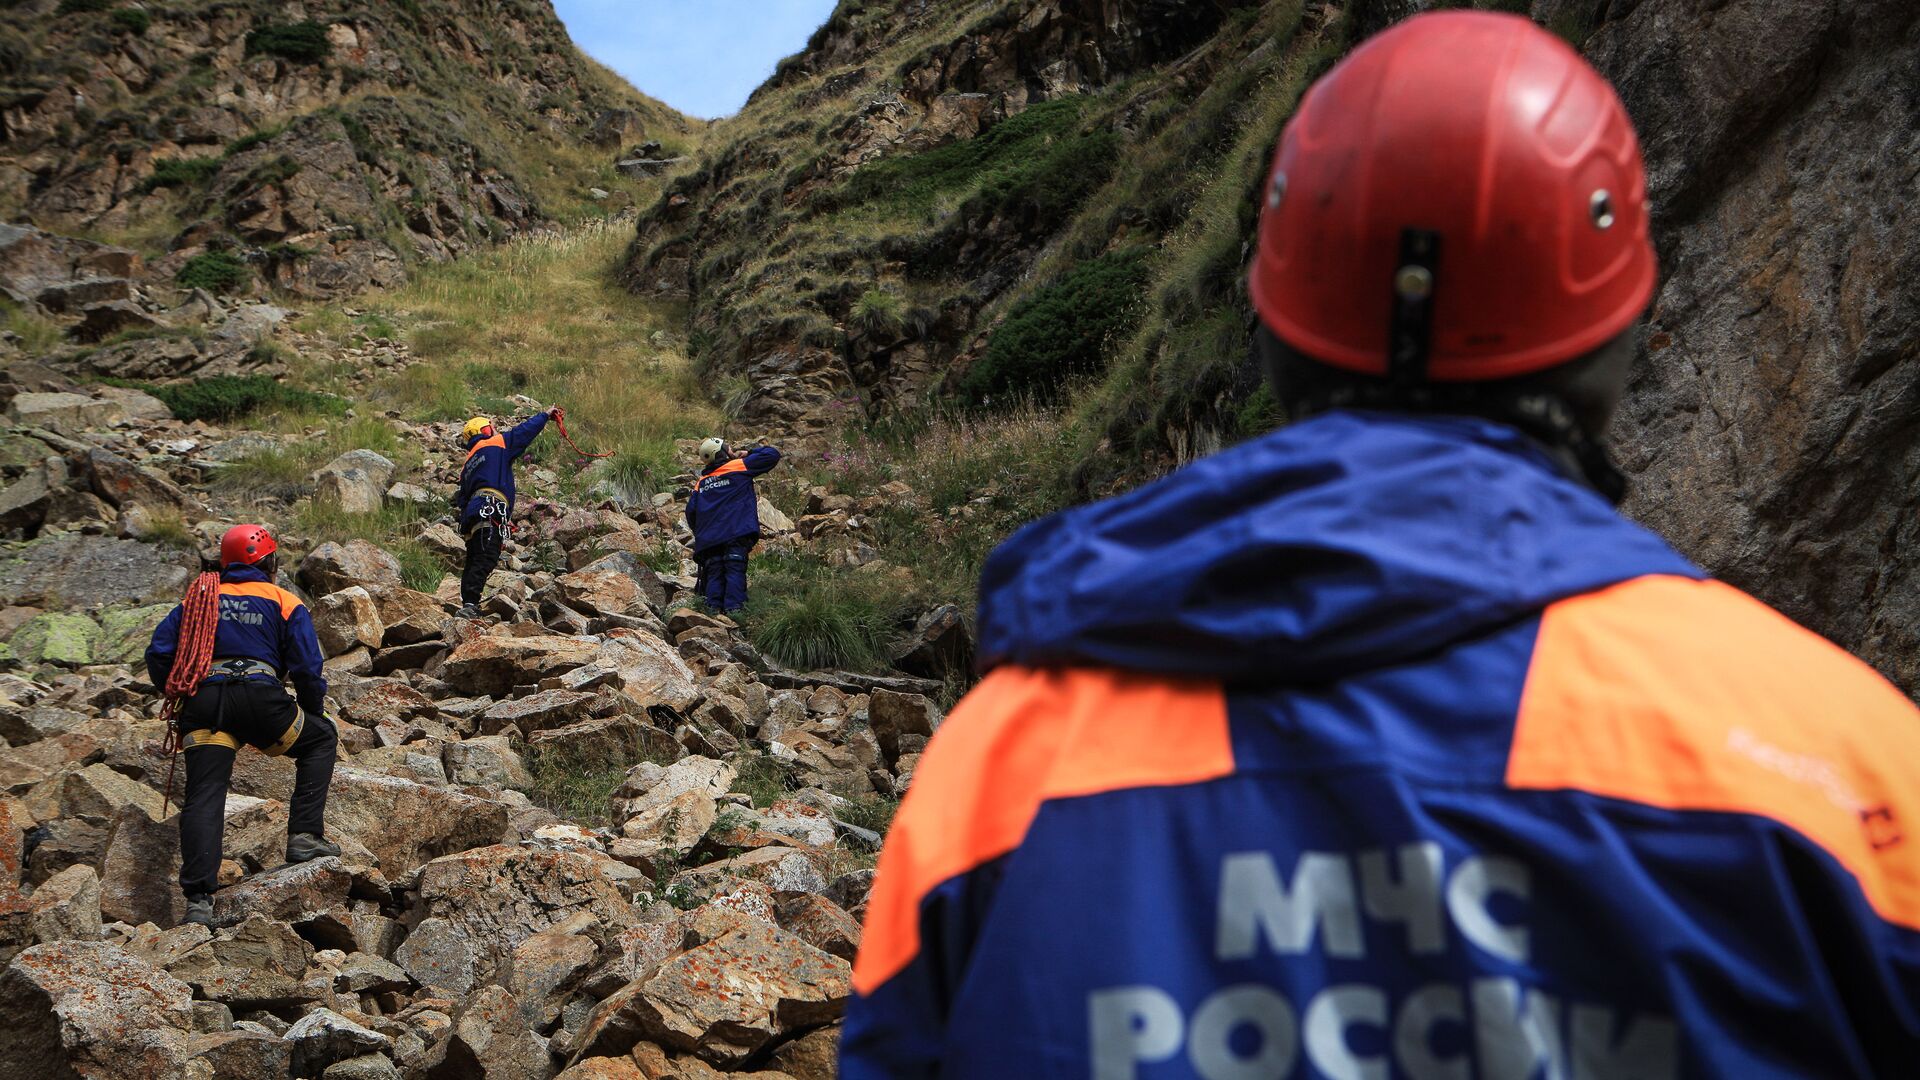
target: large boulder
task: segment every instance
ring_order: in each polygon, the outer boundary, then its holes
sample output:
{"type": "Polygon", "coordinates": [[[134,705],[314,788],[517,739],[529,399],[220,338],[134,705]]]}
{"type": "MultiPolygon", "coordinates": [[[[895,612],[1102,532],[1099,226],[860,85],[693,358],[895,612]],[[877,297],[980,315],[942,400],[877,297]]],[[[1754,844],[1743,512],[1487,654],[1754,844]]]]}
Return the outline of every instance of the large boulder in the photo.
{"type": "Polygon", "coordinates": [[[601,1003],[579,1036],[580,1057],[625,1053],[644,1039],[675,1050],[692,1052],[717,1065],[739,1065],[774,1041],[839,1018],[851,993],[851,965],[759,920],[742,920],[735,929],[667,961],[650,977],[632,982],[601,1003]],[[714,978],[724,978],[728,993],[715,993],[714,978]]]}
{"type": "Polygon", "coordinates": [[[902,694],[883,689],[872,691],[869,707],[869,720],[880,747],[890,762],[900,754],[902,736],[913,735],[930,738],[940,721],[940,711],[932,701],[920,695],[902,694]]]}
{"type": "Polygon", "coordinates": [[[608,930],[621,930],[635,922],[634,912],[615,882],[630,874],[629,868],[610,859],[577,849],[549,850],[498,845],[443,857],[428,864],[420,873],[418,910],[430,917],[438,917],[463,934],[474,950],[474,980],[477,985],[494,980],[522,941],[584,912],[608,930]]]}
{"type": "Polygon", "coordinates": [[[481,636],[464,642],[454,649],[442,669],[441,678],[461,694],[503,697],[516,686],[536,684],[547,677],[570,671],[595,660],[607,647],[591,642],[556,634],[529,637],[481,636]]]}
{"type": "Polygon", "coordinates": [[[12,558],[0,564],[0,605],[31,605],[71,612],[140,603],[177,602],[199,565],[192,552],[171,552],[141,542],[99,536],[63,534],[40,539],[14,552],[12,558]]]}
{"type": "Polygon", "coordinates": [[[588,932],[596,926],[590,916],[581,915],[524,940],[514,950],[501,978],[518,1003],[521,1022],[531,1030],[549,1033],[560,1019],[562,1008],[599,957],[600,949],[588,932]]]}
{"type": "Polygon", "coordinates": [[[428,594],[405,588],[384,587],[372,591],[383,629],[380,645],[389,647],[413,644],[442,637],[447,612],[439,601],[428,594]]]}
{"type": "Polygon", "coordinates": [[[393,462],[372,450],[358,449],[340,455],[313,473],[311,479],[315,488],[313,497],[318,500],[337,503],[341,510],[351,513],[373,513],[381,510],[384,494],[398,468],[393,462]]]}
{"type": "Polygon", "coordinates": [[[606,686],[616,689],[641,708],[661,705],[680,713],[690,710],[701,696],[693,671],[674,647],[652,634],[637,630],[619,629],[610,632],[584,663],[562,676],[561,685],[568,689],[583,690],[606,686]]]}
{"type": "Polygon", "coordinates": [[[363,586],[353,586],[318,598],[313,605],[312,619],[324,656],[339,656],[360,644],[375,649],[382,643],[384,632],[382,620],[372,595],[363,586]]]}
{"type": "Polygon", "coordinates": [[[974,659],[974,643],[962,610],[954,605],[943,605],[920,615],[911,631],[895,644],[892,655],[893,666],[912,675],[942,681],[966,676],[970,673],[974,659]]]}
{"type": "Polygon", "coordinates": [[[82,486],[114,508],[123,511],[138,507],[154,512],[177,511],[182,512],[197,509],[197,501],[155,468],[139,465],[99,447],[89,447],[86,451],[67,456],[67,465],[75,487],[82,486]]]}
{"type": "Polygon", "coordinates": [[[96,941],[101,935],[100,881],[92,865],[80,864],[68,867],[40,884],[33,892],[30,903],[30,931],[35,941],[41,944],[69,940],[96,941]]]}
{"type": "Polygon", "coordinates": [[[192,991],[187,984],[113,946],[96,942],[62,942],[25,948],[0,974],[0,1051],[0,1080],[46,1080],[65,1077],[86,1080],[157,1080],[179,1076],[178,1063],[185,1058],[184,1041],[193,1024],[192,991]]]}
{"type": "Polygon", "coordinates": [[[75,435],[89,428],[105,427],[124,417],[124,410],[117,402],[97,400],[77,393],[54,392],[50,393],[18,393],[7,406],[7,417],[15,426],[43,428],[66,435],[75,435]]]}
{"type": "Polygon", "coordinates": [[[321,1008],[309,1013],[290,1026],[282,1037],[292,1048],[292,1074],[297,1077],[318,1077],[333,1064],[374,1053],[389,1053],[395,1045],[390,1037],[363,1026],[330,1009],[321,1008]]]}
{"type": "Polygon", "coordinates": [[[328,803],[328,834],[361,843],[373,854],[383,872],[391,876],[404,874],[441,856],[503,842],[512,835],[508,805],[444,788],[351,768],[337,769],[328,803]]]}
{"type": "Polygon", "coordinates": [[[219,931],[167,966],[170,974],[191,984],[198,999],[222,1002],[235,1010],[288,1008],[320,999],[320,990],[304,981],[315,950],[284,923],[255,914],[236,926],[219,931]]]}
{"type": "Polygon", "coordinates": [[[402,583],[400,564],[394,556],[369,542],[355,539],[346,543],[328,542],[317,547],[300,562],[296,576],[299,583],[311,595],[322,596],[358,585],[372,588],[376,586],[400,587],[402,583]]]}
{"type": "Polygon", "coordinates": [[[472,993],[460,1006],[441,1062],[427,1073],[429,1080],[548,1080],[556,1071],[547,1053],[547,1040],[528,1028],[521,1018],[519,1006],[511,993],[499,986],[490,984],[472,993]]]}
{"type": "Polygon", "coordinates": [[[16,631],[8,644],[14,659],[26,664],[56,664],[76,666],[92,663],[95,646],[100,636],[100,627],[85,615],[56,612],[48,612],[34,617],[16,631]]]}
{"type": "Polygon", "coordinates": [[[548,690],[521,697],[498,702],[481,713],[477,721],[478,731],[490,735],[497,734],[512,726],[525,734],[564,726],[590,718],[597,695],[576,691],[548,690]]]}

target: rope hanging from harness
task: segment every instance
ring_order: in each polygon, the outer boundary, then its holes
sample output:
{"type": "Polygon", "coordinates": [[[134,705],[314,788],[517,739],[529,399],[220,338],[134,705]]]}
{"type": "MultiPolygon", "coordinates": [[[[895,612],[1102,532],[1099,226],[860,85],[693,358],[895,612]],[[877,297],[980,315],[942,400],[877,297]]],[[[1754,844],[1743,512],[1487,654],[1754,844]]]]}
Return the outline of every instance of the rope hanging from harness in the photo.
{"type": "Polygon", "coordinates": [[[168,724],[162,751],[169,759],[168,777],[163,792],[163,819],[169,810],[175,766],[182,742],[179,718],[185,703],[211,671],[219,614],[220,574],[210,571],[201,573],[190,585],[182,602],[182,616],[174,662],[163,690],[164,702],[160,716],[168,724]]]}

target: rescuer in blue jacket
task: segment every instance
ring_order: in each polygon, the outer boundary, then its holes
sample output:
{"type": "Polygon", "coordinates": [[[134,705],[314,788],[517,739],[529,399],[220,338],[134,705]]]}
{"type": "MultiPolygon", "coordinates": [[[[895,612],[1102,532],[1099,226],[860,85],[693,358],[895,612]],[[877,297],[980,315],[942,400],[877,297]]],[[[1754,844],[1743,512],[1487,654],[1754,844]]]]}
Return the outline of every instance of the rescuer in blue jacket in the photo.
{"type": "Polygon", "coordinates": [[[710,609],[727,613],[744,606],[747,601],[747,567],[750,550],[759,542],[760,526],[754,479],[775,467],[782,457],[778,450],[766,445],[747,451],[733,451],[719,438],[709,438],[702,443],[701,454],[708,467],[697,481],[685,514],[694,538],[694,556],[699,568],[699,591],[710,609]]]}
{"type": "MultiPolygon", "coordinates": [[[[324,839],[324,815],[337,749],[337,730],[323,712],[327,686],[322,673],[323,657],[309,612],[297,596],[273,584],[277,568],[276,540],[262,526],[242,525],[230,529],[222,539],[218,613],[210,672],[186,703],[180,717],[186,761],[185,795],[180,817],[181,857],[180,885],[187,899],[187,920],[211,926],[212,900],[223,844],[224,805],[238,748],[244,743],[272,756],[289,755],[295,763],[295,784],[289,807],[287,861],[298,862],[340,854],[340,848],[324,839]],[[288,697],[281,680],[292,682],[296,696],[288,697]]],[[[191,645],[179,640],[184,608],[177,605],[155,629],[144,660],[155,688],[165,688],[179,652],[191,645]]]]}
{"type": "Polygon", "coordinates": [[[1250,280],[1259,355],[1291,423],[1123,495],[1031,523],[992,554],[981,577],[978,640],[986,675],[931,737],[879,857],[839,1049],[845,1079],[1079,1077],[1095,1080],[1394,1078],[1655,1080],[1914,1076],[1920,1057],[1920,710],[1868,666],[1697,567],[1612,507],[1624,484],[1601,446],[1657,279],[1638,142],[1613,89],[1557,36],[1513,15],[1455,11],[1416,15],[1362,44],[1304,96],[1271,163],[1250,280]]]}
{"type": "Polygon", "coordinates": [[[515,500],[515,481],[512,466],[551,420],[564,414],[558,406],[536,415],[499,435],[491,418],[476,415],[463,426],[462,437],[468,452],[453,503],[459,511],[459,528],[465,539],[465,560],[461,580],[462,617],[474,617],[480,613],[478,605],[487,580],[500,561],[508,522],[515,500]]]}

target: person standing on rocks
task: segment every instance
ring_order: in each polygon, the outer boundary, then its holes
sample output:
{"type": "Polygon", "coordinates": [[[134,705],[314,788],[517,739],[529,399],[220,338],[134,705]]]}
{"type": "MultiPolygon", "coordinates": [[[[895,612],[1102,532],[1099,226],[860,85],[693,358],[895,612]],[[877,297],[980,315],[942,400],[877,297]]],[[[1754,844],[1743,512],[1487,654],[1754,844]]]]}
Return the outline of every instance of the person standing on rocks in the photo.
{"type": "Polygon", "coordinates": [[[1614,509],[1625,483],[1602,448],[1657,281],[1639,143],[1614,89],[1560,38],[1517,16],[1460,11],[1415,15],[1360,46],[1310,90],[1284,131],[1266,185],[1251,278],[1258,356],[1292,423],[1125,495],[1030,524],[992,555],[983,573],[978,627],[985,677],[930,740],[880,856],[842,1041],[842,1077],[1606,1077],[1911,1075],[1920,1056],[1920,710],[1868,666],[1697,567],[1614,509]]]}
{"type": "MultiPolygon", "coordinates": [[[[340,848],[324,839],[324,815],[337,751],[338,731],[324,713],[326,683],[322,673],[323,656],[308,609],[295,594],[276,586],[277,542],[262,525],[240,525],[228,530],[221,542],[218,596],[209,672],[185,701],[178,719],[186,763],[185,794],[180,819],[182,865],[179,881],[187,900],[187,921],[211,925],[217,874],[222,855],[225,802],[238,749],[243,742],[271,756],[289,755],[295,763],[295,783],[289,808],[286,858],[290,864],[340,854],[340,848]],[[281,680],[291,680],[296,696],[288,697],[281,680]]],[[[155,629],[145,659],[154,686],[165,688],[177,662],[207,643],[182,640],[185,605],[177,605],[155,629]]]]}
{"type": "Polygon", "coordinates": [[[460,513],[459,528],[465,539],[465,559],[461,580],[461,617],[474,618],[480,615],[479,603],[486,583],[501,559],[508,523],[515,500],[515,482],[512,466],[551,420],[565,415],[556,406],[513,427],[503,435],[498,433],[491,418],[476,415],[465,424],[461,435],[468,452],[453,503],[460,513]]]}
{"type": "Polygon", "coordinates": [[[717,437],[704,440],[699,453],[708,466],[697,482],[686,511],[688,525],[693,534],[694,557],[699,568],[699,592],[710,609],[724,614],[743,607],[747,601],[747,567],[750,552],[760,538],[758,499],[753,480],[774,468],[782,458],[779,449],[763,445],[747,451],[735,451],[717,437]]]}

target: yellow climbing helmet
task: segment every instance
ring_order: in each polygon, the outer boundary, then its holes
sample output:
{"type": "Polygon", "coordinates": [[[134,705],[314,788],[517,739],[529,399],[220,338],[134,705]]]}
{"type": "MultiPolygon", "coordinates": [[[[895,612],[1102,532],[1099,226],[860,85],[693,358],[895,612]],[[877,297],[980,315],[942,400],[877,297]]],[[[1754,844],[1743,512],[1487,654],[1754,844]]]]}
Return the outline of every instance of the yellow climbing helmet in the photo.
{"type": "Polygon", "coordinates": [[[462,439],[468,441],[483,435],[494,426],[492,420],[485,416],[475,416],[466,422],[462,430],[462,439]]]}

